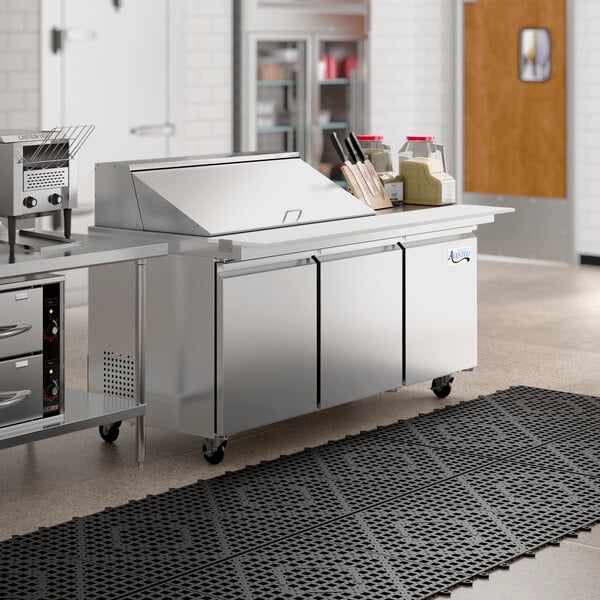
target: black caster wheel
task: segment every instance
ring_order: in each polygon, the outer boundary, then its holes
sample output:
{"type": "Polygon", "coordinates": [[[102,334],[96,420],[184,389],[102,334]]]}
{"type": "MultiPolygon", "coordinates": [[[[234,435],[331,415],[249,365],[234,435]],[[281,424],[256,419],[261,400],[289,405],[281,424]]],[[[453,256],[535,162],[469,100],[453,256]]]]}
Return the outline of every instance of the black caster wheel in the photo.
{"type": "Polygon", "coordinates": [[[205,460],[210,464],[214,465],[218,464],[223,461],[225,448],[227,441],[223,441],[214,449],[212,449],[210,444],[204,443],[202,449],[205,460]]]}
{"type": "Polygon", "coordinates": [[[120,428],[122,421],[115,422],[99,426],[99,432],[100,436],[105,442],[109,443],[113,443],[118,437],[120,432],[120,428]]]}
{"type": "Polygon", "coordinates": [[[454,376],[445,377],[437,378],[432,381],[431,388],[436,397],[442,399],[447,397],[450,395],[452,388],[452,384],[454,380],[454,376]]]}

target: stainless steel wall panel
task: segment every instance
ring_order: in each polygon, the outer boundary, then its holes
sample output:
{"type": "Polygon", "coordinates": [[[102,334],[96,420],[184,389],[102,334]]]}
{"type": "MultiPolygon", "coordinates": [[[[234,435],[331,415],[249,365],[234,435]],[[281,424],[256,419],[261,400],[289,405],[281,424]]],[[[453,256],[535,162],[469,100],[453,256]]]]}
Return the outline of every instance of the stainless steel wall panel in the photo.
{"type": "Polygon", "coordinates": [[[572,237],[570,207],[573,201],[559,198],[541,198],[517,196],[504,196],[474,193],[465,193],[463,199],[464,205],[477,205],[484,204],[488,206],[515,209],[516,215],[509,220],[500,219],[491,227],[482,227],[478,234],[480,253],[485,254],[563,262],[572,262],[574,250],[572,237]]]}
{"type": "Polygon", "coordinates": [[[306,263],[299,266],[276,268],[271,267],[262,272],[226,271],[217,273],[217,433],[226,435],[313,411],[317,409],[317,327],[316,318],[317,276],[315,263],[306,263]]]}
{"type": "Polygon", "coordinates": [[[405,248],[405,385],[417,383],[476,366],[477,362],[477,240],[473,235],[455,237],[437,242],[430,241],[407,244],[405,248]]]}
{"type": "Polygon", "coordinates": [[[329,256],[320,258],[321,356],[321,407],[325,408],[374,394],[402,385],[402,250],[391,245],[386,251],[382,249],[360,256],[329,256]]]}

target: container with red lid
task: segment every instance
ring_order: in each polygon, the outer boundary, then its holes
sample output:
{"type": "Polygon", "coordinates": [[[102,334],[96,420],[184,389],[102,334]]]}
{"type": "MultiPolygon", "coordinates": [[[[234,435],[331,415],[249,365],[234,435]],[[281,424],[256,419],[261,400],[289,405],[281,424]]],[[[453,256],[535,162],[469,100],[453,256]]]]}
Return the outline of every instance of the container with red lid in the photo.
{"type": "Polygon", "coordinates": [[[379,135],[358,135],[356,136],[365,152],[373,165],[393,205],[398,205],[402,203],[403,195],[403,185],[398,175],[394,174],[392,162],[392,155],[390,146],[383,141],[383,136],[379,135]]]}
{"type": "Polygon", "coordinates": [[[358,135],[356,136],[360,143],[362,148],[378,173],[388,173],[393,171],[392,160],[391,147],[387,144],[383,142],[383,136],[379,135],[358,135]]]}
{"type": "Polygon", "coordinates": [[[436,143],[434,136],[425,135],[427,136],[407,136],[406,141],[399,151],[398,157],[400,162],[417,157],[431,158],[440,161],[444,172],[447,172],[446,166],[445,149],[444,145],[436,143]]]}

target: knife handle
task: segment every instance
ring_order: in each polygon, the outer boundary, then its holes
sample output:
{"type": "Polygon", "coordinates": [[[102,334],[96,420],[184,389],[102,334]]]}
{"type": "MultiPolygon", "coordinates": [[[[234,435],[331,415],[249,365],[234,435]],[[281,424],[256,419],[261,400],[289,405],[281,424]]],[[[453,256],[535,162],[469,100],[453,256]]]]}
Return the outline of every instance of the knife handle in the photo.
{"type": "Polygon", "coordinates": [[[345,154],[336,132],[331,132],[330,137],[335,150],[342,162],[346,162],[347,158],[345,154]]]}
{"type": "Polygon", "coordinates": [[[349,157],[351,162],[355,164],[359,161],[358,160],[355,152],[350,141],[346,138],[345,137],[344,141],[348,154],[349,157]]]}
{"type": "Polygon", "coordinates": [[[355,151],[357,155],[362,162],[365,162],[368,158],[355,134],[352,131],[348,134],[351,141],[355,151]]]}

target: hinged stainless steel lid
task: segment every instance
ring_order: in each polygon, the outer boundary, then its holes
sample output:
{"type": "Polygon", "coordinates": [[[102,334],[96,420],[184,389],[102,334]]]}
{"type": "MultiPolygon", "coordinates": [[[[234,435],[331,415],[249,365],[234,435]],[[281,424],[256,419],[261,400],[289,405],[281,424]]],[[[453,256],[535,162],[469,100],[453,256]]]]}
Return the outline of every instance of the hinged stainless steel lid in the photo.
{"type": "Polygon", "coordinates": [[[209,236],[372,215],[374,211],[303,161],[295,153],[282,155],[229,157],[225,160],[206,160],[196,164],[183,160],[180,167],[174,162],[143,164],[131,169],[136,195],[144,230],[193,235],[209,236]]]}

